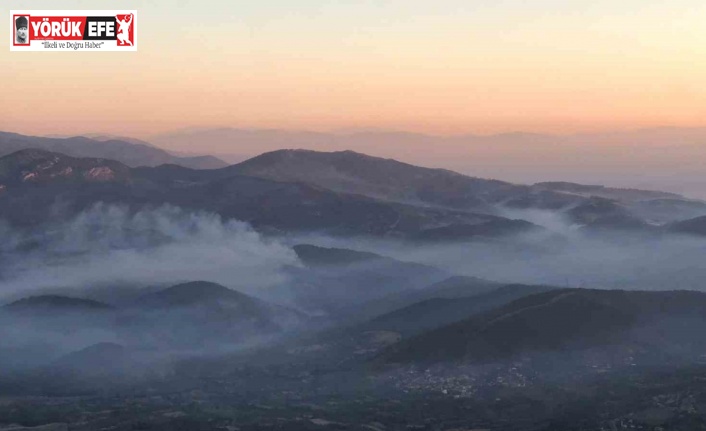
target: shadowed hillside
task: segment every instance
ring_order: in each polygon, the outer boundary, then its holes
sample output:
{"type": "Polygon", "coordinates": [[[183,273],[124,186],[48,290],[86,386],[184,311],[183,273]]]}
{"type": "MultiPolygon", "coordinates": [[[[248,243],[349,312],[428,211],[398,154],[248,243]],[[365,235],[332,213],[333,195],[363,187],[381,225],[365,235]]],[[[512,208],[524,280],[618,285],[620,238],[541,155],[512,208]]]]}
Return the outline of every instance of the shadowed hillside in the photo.
{"type": "Polygon", "coordinates": [[[563,289],[525,297],[487,313],[418,336],[393,347],[382,355],[383,360],[391,362],[446,361],[493,362],[539,351],[575,350],[592,346],[605,346],[635,342],[648,346],[652,343],[655,349],[663,349],[664,339],[636,339],[632,331],[648,325],[668,333],[670,319],[687,319],[698,325],[691,328],[691,337],[685,337],[683,332],[676,343],[695,343],[703,340],[703,330],[706,324],[706,294],[695,292],[637,292],[572,289],[563,289]]]}

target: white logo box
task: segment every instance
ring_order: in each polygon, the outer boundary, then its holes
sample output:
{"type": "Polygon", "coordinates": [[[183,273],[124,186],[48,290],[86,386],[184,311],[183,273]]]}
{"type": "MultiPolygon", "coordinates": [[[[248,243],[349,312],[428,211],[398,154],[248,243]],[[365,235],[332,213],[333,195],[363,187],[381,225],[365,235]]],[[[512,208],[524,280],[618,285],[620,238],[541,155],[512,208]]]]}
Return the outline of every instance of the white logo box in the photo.
{"type": "Polygon", "coordinates": [[[83,52],[107,51],[114,52],[132,52],[137,51],[138,41],[137,35],[138,15],[136,10],[129,10],[120,9],[116,10],[10,10],[10,51],[19,51],[66,52],[64,51],[83,52]],[[20,44],[16,38],[16,30],[15,19],[19,16],[29,17],[28,30],[30,43],[20,44]],[[77,24],[82,19],[80,41],[76,34],[77,24]],[[82,39],[87,32],[90,39],[82,39]],[[87,17],[95,18],[87,21],[87,17]]]}

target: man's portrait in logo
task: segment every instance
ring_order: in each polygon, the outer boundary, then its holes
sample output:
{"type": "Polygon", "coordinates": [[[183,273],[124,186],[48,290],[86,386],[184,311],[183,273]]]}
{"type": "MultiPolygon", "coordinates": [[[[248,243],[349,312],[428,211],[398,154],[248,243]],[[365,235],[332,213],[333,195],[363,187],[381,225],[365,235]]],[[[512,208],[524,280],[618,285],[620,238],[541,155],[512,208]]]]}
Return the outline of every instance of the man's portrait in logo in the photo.
{"type": "Polygon", "coordinates": [[[27,16],[20,16],[15,19],[15,44],[29,44],[29,34],[28,30],[29,24],[29,20],[27,16]]]}

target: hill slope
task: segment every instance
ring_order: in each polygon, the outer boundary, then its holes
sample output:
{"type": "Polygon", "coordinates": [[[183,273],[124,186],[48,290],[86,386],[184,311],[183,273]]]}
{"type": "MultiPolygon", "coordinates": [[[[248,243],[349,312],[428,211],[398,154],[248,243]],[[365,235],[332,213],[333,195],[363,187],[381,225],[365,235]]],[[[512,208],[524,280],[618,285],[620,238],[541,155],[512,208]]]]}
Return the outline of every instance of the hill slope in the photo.
{"type": "Polygon", "coordinates": [[[118,162],[106,159],[75,158],[41,150],[23,150],[0,158],[0,213],[9,222],[20,225],[31,225],[71,216],[99,202],[123,204],[135,209],[170,204],[193,210],[206,211],[248,222],[256,228],[267,231],[312,231],[330,234],[384,236],[399,238],[411,238],[427,230],[452,225],[478,225],[474,230],[484,232],[484,226],[496,226],[498,221],[505,221],[508,230],[487,229],[487,236],[494,237],[517,232],[517,228],[534,228],[527,223],[491,215],[396,203],[353,194],[340,193],[312,185],[294,182],[281,182],[219,170],[193,170],[173,165],[165,165],[154,168],[130,168],[118,162]]]}
{"type": "MultiPolygon", "coordinates": [[[[358,194],[385,200],[501,215],[501,208],[553,210],[564,213],[569,220],[578,224],[615,229],[644,229],[646,221],[664,223],[706,212],[706,204],[669,193],[557,182],[553,183],[540,183],[530,186],[468,176],[444,169],[434,169],[415,166],[389,159],[374,157],[349,151],[332,152],[328,153],[304,150],[279,150],[261,155],[222,170],[280,181],[301,182],[340,192],[358,194]]],[[[472,236],[473,232],[463,226],[429,233],[430,236],[472,236]]]]}
{"type": "Polygon", "coordinates": [[[272,334],[292,329],[306,323],[306,316],[288,308],[272,304],[214,283],[203,281],[195,281],[176,285],[141,297],[133,304],[134,310],[140,310],[138,318],[133,323],[153,335],[158,334],[171,340],[177,344],[200,344],[211,340],[232,342],[254,336],[272,334]]]}
{"type": "MultiPolygon", "coordinates": [[[[423,168],[388,159],[377,158],[349,151],[327,153],[303,150],[280,150],[261,155],[225,169],[242,174],[282,181],[299,181],[342,192],[361,194],[400,202],[423,203],[461,209],[488,209],[490,204],[498,203],[517,195],[524,195],[530,192],[530,188],[500,181],[472,178],[448,170],[423,168]]],[[[564,204],[568,204],[573,200],[569,199],[564,204]]]]}
{"type": "Polygon", "coordinates": [[[653,343],[662,343],[670,339],[670,320],[686,319],[693,323],[687,335],[681,329],[671,335],[682,339],[691,337],[690,342],[703,341],[701,335],[706,324],[706,293],[680,291],[666,292],[639,292],[574,289],[561,289],[522,298],[485,314],[428,332],[403,342],[391,348],[382,355],[381,359],[388,362],[403,362],[460,360],[474,362],[492,362],[534,352],[584,348],[591,346],[606,346],[616,343],[638,342],[644,346],[653,343]],[[661,330],[655,330],[653,339],[635,339],[634,331],[647,325],[661,330]]]}
{"type": "MultiPolygon", "coordinates": [[[[429,288],[397,296],[398,304],[408,304],[385,313],[380,314],[367,322],[359,325],[359,330],[398,331],[405,337],[463,320],[475,315],[503,305],[523,297],[556,289],[550,286],[513,284],[504,286],[483,284],[476,285],[472,288],[462,289],[458,287],[447,288],[443,286],[429,288]]],[[[380,304],[372,303],[366,312],[381,308],[381,305],[389,307],[391,303],[390,298],[380,304]]]]}
{"type": "Polygon", "coordinates": [[[361,304],[393,293],[417,289],[447,278],[449,274],[436,268],[416,263],[402,261],[368,252],[301,244],[293,247],[299,258],[305,264],[305,268],[288,267],[289,282],[274,289],[269,293],[274,297],[289,297],[297,306],[312,312],[323,312],[338,318],[347,316],[361,304]]]}
{"type": "Polygon", "coordinates": [[[667,226],[668,231],[683,234],[703,236],[706,236],[706,215],[698,217],[673,223],[667,226]]]}

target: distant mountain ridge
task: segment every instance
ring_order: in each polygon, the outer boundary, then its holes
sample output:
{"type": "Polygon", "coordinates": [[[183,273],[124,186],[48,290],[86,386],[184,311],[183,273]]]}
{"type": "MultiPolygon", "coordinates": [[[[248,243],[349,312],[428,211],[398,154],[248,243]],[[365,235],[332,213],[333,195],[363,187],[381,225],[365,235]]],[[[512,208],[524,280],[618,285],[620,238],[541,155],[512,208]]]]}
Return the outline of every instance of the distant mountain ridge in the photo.
{"type": "Polygon", "coordinates": [[[76,157],[87,157],[113,159],[132,167],[143,166],[154,166],[170,163],[196,169],[211,169],[223,167],[228,164],[217,158],[212,156],[178,157],[170,154],[166,151],[135,139],[122,140],[109,136],[96,136],[95,139],[81,136],[62,138],[56,138],[27,136],[14,133],[0,132],[0,157],[20,150],[33,148],[56,152],[76,157]]]}
{"type": "MultiPolygon", "coordinates": [[[[67,217],[98,202],[128,205],[132,208],[169,204],[193,210],[207,211],[248,222],[258,229],[280,231],[313,231],[344,235],[362,235],[410,238],[427,230],[449,225],[482,225],[504,220],[511,229],[506,233],[517,233],[516,227],[534,227],[525,221],[507,219],[495,215],[397,203],[356,194],[342,193],[302,182],[284,182],[240,174],[229,169],[211,170],[195,170],[169,165],[152,168],[130,168],[118,162],[105,159],[81,159],[40,150],[23,150],[0,158],[0,211],[9,222],[25,225],[36,224],[58,215],[45,210],[60,204],[67,217]]],[[[488,238],[505,234],[495,228],[487,232],[488,238]]]]}
{"type": "Polygon", "coordinates": [[[558,135],[534,133],[465,134],[448,136],[389,130],[353,131],[334,133],[285,130],[232,128],[223,127],[181,130],[150,137],[150,141],[166,147],[188,151],[205,143],[210,151],[221,153],[235,152],[239,155],[252,157],[262,153],[285,148],[299,148],[317,151],[339,151],[350,150],[384,158],[393,158],[417,165],[444,167],[474,177],[495,178],[510,182],[529,184],[557,180],[583,184],[594,184],[598,173],[601,183],[627,188],[667,190],[703,199],[706,181],[699,175],[706,160],[703,144],[706,140],[706,128],[667,127],[597,133],[584,133],[569,135],[558,135]]]}
{"type": "Polygon", "coordinates": [[[69,212],[81,210],[97,202],[125,204],[135,208],[170,204],[189,209],[207,211],[248,222],[257,228],[274,232],[309,231],[341,235],[381,236],[427,242],[480,240],[544,231],[540,227],[524,219],[506,217],[506,209],[551,211],[582,227],[609,230],[654,231],[656,226],[706,214],[706,204],[667,193],[617,189],[561,183],[529,186],[469,177],[448,170],[424,168],[352,152],[322,153],[298,150],[282,150],[262,155],[239,164],[219,169],[195,170],[175,165],[131,168],[121,163],[107,159],[74,158],[40,150],[23,150],[0,158],[0,205],[0,209],[7,208],[6,219],[36,224],[47,212],[38,210],[58,203],[69,212]],[[35,218],[20,213],[22,209],[35,214],[35,218]]]}
{"type": "MultiPolygon", "coordinates": [[[[560,182],[523,185],[488,179],[470,177],[449,170],[426,168],[349,151],[332,152],[328,153],[305,150],[279,150],[258,156],[238,164],[225,168],[220,171],[288,182],[302,182],[346,193],[353,193],[396,202],[495,214],[499,207],[564,211],[589,203],[593,206],[611,207],[610,211],[592,211],[590,218],[578,211],[565,213],[569,219],[579,224],[595,224],[602,228],[614,225],[619,228],[640,226],[640,219],[663,223],[706,214],[706,203],[686,198],[676,194],[656,191],[616,188],[560,182]],[[659,206],[649,204],[659,200],[659,206]]],[[[473,232],[465,228],[454,229],[444,226],[437,236],[472,236],[473,232]]]]}
{"type": "Polygon", "coordinates": [[[360,194],[403,202],[445,206],[453,208],[482,210],[487,209],[489,204],[498,203],[507,195],[529,192],[529,188],[500,181],[473,178],[442,169],[422,168],[393,160],[373,157],[351,151],[325,153],[305,150],[280,150],[266,153],[225,169],[234,173],[260,177],[280,181],[299,181],[324,187],[341,192],[360,194]]]}
{"type": "Polygon", "coordinates": [[[46,184],[73,181],[98,182],[127,182],[131,176],[130,169],[121,163],[110,159],[94,158],[79,158],[69,157],[62,154],[33,149],[19,151],[5,157],[0,157],[0,182],[5,188],[27,184],[46,184]]]}
{"type": "Polygon", "coordinates": [[[609,199],[628,200],[667,199],[683,199],[684,197],[676,193],[637,189],[608,187],[600,185],[588,185],[566,182],[541,182],[533,185],[533,188],[550,190],[576,194],[588,197],[597,197],[609,199]]]}

